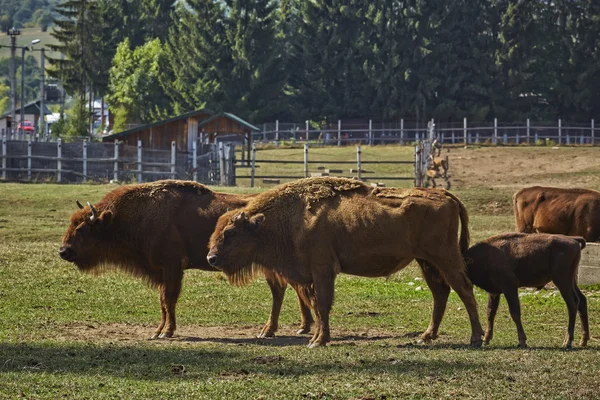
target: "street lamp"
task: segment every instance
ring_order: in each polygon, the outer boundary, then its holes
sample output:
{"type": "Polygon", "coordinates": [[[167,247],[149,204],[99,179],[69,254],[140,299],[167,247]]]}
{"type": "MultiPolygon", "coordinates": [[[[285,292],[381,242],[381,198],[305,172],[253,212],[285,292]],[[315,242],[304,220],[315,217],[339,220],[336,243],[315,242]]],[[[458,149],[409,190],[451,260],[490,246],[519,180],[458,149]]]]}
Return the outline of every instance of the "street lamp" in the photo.
{"type": "MultiPolygon", "coordinates": [[[[33,39],[28,46],[22,46],[21,49],[22,62],[21,63],[21,91],[20,110],[20,114],[21,134],[23,133],[24,125],[24,101],[25,95],[24,97],[25,89],[24,79],[25,73],[25,51],[31,50],[28,48],[40,42],[40,39],[33,39]]],[[[43,109],[41,112],[43,113],[43,109]]]]}

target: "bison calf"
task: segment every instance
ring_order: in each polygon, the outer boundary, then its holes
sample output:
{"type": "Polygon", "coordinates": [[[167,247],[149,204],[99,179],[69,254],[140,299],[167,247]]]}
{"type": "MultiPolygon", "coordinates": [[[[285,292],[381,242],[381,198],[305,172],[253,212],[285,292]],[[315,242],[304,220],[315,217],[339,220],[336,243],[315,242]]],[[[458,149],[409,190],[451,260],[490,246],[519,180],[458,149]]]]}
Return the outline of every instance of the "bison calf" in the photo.
{"type": "Polygon", "coordinates": [[[484,338],[486,344],[490,342],[493,336],[494,321],[501,294],[505,295],[511,315],[517,327],[519,347],[526,347],[526,336],[522,326],[518,291],[518,287],[530,287],[541,288],[552,280],[560,292],[567,306],[569,318],[567,334],[564,343],[564,347],[571,347],[573,340],[575,320],[578,310],[581,319],[583,332],[580,345],[585,346],[589,338],[589,328],[586,298],[576,285],[576,275],[582,249],[586,243],[582,237],[569,237],[561,235],[541,234],[506,233],[488,239],[469,248],[464,254],[467,265],[468,275],[474,285],[480,287],[488,292],[488,306],[487,310],[488,324],[484,338]]]}

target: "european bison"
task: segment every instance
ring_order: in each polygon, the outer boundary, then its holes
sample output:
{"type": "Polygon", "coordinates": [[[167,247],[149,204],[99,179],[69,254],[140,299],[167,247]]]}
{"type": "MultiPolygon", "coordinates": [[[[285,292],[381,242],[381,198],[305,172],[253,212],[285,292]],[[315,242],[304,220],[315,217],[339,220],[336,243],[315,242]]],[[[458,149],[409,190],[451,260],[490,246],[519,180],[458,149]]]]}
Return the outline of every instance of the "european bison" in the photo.
{"type": "MultiPolygon", "coordinates": [[[[176,328],[175,308],[180,292],[184,269],[195,269],[217,271],[206,262],[207,243],[220,215],[229,210],[245,206],[249,196],[215,193],[202,184],[185,181],[166,180],[152,183],[123,186],[111,191],[95,206],[89,203],[87,208],[77,202],[80,209],[73,214],[59,252],[60,257],[67,261],[75,263],[80,270],[86,272],[98,272],[106,269],[117,268],[143,279],[159,289],[162,318],[152,338],[172,336],[176,328]]],[[[287,283],[274,272],[265,269],[265,276],[273,296],[272,310],[269,320],[260,333],[260,337],[273,336],[278,327],[278,319],[287,283]]],[[[307,333],[313,321],[309,307],[300,300],[302,323],[299,333],[307,333]]]]}
{"type": "Polygon", "coordinates": [[[572,236],[581,236],[590,242],[596,242],[600,240],[600,192],[586,189],[567,189],[536,186],[522,189],[513,196],[513,201],[516,224],[516,228],[518,232],[530,233],[535,232],[561,234],[572,236]]]}
{"type": "Polygon", "coordinates": [[[580,345],[585,346],[589,338],[589,328],[586,298],[576,285],[576,276],[582,248],[587,244],[583,238],[546,234],[505,233],[488,239],[473,246],[464,253],[469,277],[473,284],[480,287],[488,292],[488,306],[487,310],[488,324],[484,338],[486,344],[490,342],[493,336],[494,321],[501,294],[505,295],[512,318],[516,325],[518,333],[519,347],[526,347],[526,336],[522,326],[518,291],[518,287],[530,287],[541,288],[550,281],[554,282],[566,303],[569,316],[568,330],[564,343],[564,347],[571,347],[573,341],[575,318],[578,310],[581,320],[583,333],[580,345]]]}
{"type": "Polygon", "coordinates": [[[252,199],[245,208],[224,214],[219,220],[210,240],[210,251],[207,257],[210,264],[223,270],[232,284],[248,283],[256,273],[264,268],[275,271],[286,278],[303,286],[313,300],[317,323],[316,331],[310,341],[309,347],[324,345],[330,341],[329,315],[333,300],[335,278],[340,272],[367,277],[387,277],[405,267],[412,259],[417,259],[423,268],[425,276],[434,296],[434,310],[430,325],[421,338],[427,341],[436,338],[450,289],[448,283],[459,294],[469,314],[472,330],[471,345],[480,346],[483,332],[480,325],[471,283],[468,279],[461,251],[468,248],[469,236],[467,211],[457,198],[443,189],[411,189],[373,188],[355,180],[329,177],[304,179],[283,185],[263,193],[252,199]],[[462,225],[459,243],[458,233],[459,219],[462,225]]]}

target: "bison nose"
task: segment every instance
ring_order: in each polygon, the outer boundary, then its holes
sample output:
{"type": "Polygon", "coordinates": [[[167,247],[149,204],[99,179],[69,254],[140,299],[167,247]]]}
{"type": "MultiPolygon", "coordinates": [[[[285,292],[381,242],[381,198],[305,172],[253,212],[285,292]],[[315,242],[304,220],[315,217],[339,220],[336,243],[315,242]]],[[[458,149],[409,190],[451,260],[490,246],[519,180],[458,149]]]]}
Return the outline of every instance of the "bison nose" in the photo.
{"type": "Polygon", "coordinates": [[[207,257],[207,260],[210,265],[214,267],[216,267],[219,265],[219,261],[218,256],[213,254],[211,256],[210,253],[207,257]]]}
{"type": "Polygon", "coordinates": [[[64,247],[64,246],[59,249],[59,256],[63,259],[67,261],[72,261],[74,255],[74,251],[69,247],[64,247]]]}

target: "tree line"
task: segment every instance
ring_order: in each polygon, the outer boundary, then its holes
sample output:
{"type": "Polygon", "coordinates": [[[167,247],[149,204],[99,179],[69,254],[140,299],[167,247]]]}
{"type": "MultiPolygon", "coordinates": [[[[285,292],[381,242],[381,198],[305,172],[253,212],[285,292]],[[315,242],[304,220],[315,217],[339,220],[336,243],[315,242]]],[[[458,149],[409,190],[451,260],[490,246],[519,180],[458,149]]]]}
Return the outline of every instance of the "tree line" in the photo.
{"type": "Polygon", "coordinates": [[[86,92],[105,97],[116,116],[116,130],[134,122],[149,122],[203,107],[229,111],[256,123],[278,120],[310,120],[320,122],[341,119],[404,119],[448,121],[465,118],[482,121],[497,118],[507,121],[530,119],[547,120],[582,120],[597,117],[600,101],[600,2],[593,0],[453,0],[185,0],[67,0],[54,10],[60,15],[53,33],[60,43],[51,47],[65,55],[64,60],[50,59],[52,75],[62,80],[70,93],[78,99],[79,111],[83,115],[86,92]]]}

